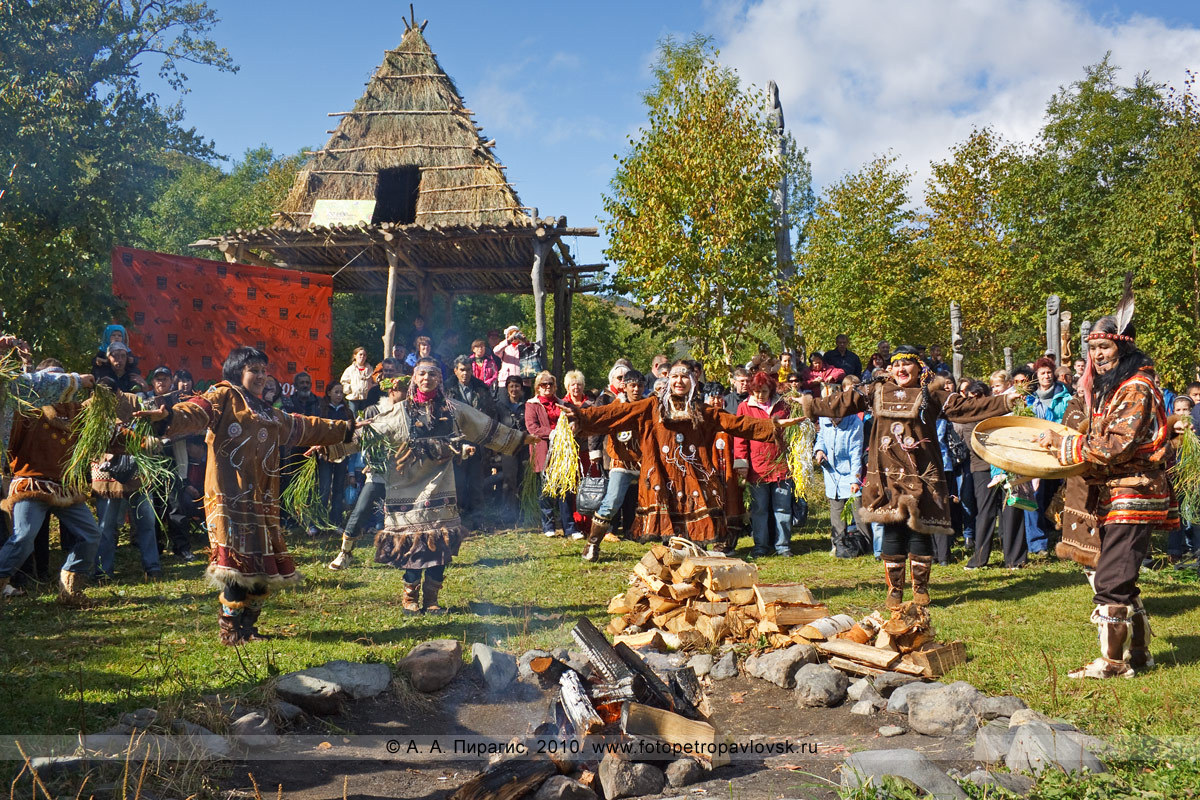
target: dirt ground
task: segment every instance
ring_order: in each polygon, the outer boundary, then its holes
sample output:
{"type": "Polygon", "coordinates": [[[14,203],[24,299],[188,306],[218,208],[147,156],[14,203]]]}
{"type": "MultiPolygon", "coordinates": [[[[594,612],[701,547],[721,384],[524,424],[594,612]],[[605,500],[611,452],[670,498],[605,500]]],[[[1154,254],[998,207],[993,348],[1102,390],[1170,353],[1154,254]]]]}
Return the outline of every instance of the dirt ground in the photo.
{"type": "MultiPolygon", "coordinates": [[[[296,731],[309,744],[288,760],[271,759],[240,762],[224,785],[229,789],[250,789],[248,774],[253,774],[264,796],[272,796],[280,784],[286,800],[365,800],[377,798],[445,798],[486,765],[482,759],[450,755],[381,755],[384,739],[407,741],[407,737],[484,735],[502,738],[526,736],[550,715],[552,695],[520,683],[500,699],[488,699],[481,685],[468,669],[443,691],[430,696],[400,698],[389,694],[350,705],[342,715],[308,723],[296,731]],[[367,743],[353,735],[384,737],[367,743]]],[[[972,753],[968,741],[930,737],[912,733],[885,739],[876,730],[887,723],[906,727],[902,715],[882,713],[867,718],[850,714],[850,702],[833,709],[798,709],[791,693],[761,680],[741,676],[713,684],[708,693],[713,723],[736,740],[754,739],[794,743],[797,753],[739,759],[710,773],[709,780],[681,789],[667,789],[663,797],[780,798],[834,798],[838,767],[851,751],[908,747],[921,751],[944,768],[969,768],[972,753]]]]}

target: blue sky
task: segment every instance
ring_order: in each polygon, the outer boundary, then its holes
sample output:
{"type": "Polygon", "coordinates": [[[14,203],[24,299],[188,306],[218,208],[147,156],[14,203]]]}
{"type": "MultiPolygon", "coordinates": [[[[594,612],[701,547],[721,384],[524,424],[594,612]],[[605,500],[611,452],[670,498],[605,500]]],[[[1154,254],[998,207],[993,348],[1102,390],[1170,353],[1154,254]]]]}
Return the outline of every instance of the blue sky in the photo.
{"type": "MultiPolygon", "coordinates": [[[[1008,138],[1028,139],[1037,133],[1046,99],[1110,50],[1126,77],[1147,69],[1156,80],[1179,84],[1186,68],[1200,71],[1200,2],[1079,2],[1075,0],[992,0],[876,2],[786,0],[524,4],[444,0],[416,4],[417,20],[429,19],[425,36],[489,136],[524,202],[545,215],[566,215],[573,225],[595,226],[617,155],[645,118],[639,96],[648,86],[656,42],[666,35],[685,37],[696,31],[713,36],[725,62],[756,86],[777,80],[789,126],[810,155],[818,188],[889,150],[914,173],[913,193],[919,193],[930,165],[977,125],[991,125],[1008,138]]],[[[232,158],[261,143],[285,154],[325,142],[332,121],[326,113],[351,109],[372,71],[403,34],[408,2],[351,0],[335,5],[299,0],[207,0],[222,20],[212,35],[241,68],[233,75],[191,66],[185,121],[232,158]]],[[[602,261],[602,240],[580,239],[572,247],[585,262],[602,261]]],[[[178,97],[153,77],[146,82],[169,102],[178,97]]]]}

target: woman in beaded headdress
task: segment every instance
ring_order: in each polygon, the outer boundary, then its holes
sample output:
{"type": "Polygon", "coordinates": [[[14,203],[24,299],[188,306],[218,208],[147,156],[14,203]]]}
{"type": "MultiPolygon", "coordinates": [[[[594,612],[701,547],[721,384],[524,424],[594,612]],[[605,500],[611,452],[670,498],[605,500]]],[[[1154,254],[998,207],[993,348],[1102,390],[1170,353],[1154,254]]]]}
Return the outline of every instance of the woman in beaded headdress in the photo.
{"type": "Polygon", "coordinates": [[[949,497],[935,423],[940,415],[954,422],[973,422],[1007,413],[1015,400],[1008,396],[971,398],[944,388],[930,388],[933,376],[914,347],[904,345],[890,355],[890,371],[878,371],[869,382],[825,398],[801,397],[806,412],[814,421],[818,417],[840,418],[867,411],[873,414],[868,461],[862,487],[860,517],[864,522],[883,524],[882,555],[888,592],[886,606],[893,609],[901,606],[907,567],[910,562],[913,600],[922,606],[930,603],[928,588],[933,558],[932,534],[952,534],[949,497]]]}
{"type": "Polygon", "coordinates": [[[1095,567],[1089,578],[1093,586],[1095,607],[1091,619],[1099,630],[1100,658],[1068,674],[1074,678],[1131,677],[1135,671],[1154,666],[1149,649],[1150,629],[1137,582],[1141,563],[1148,553],[1152,531],[1177,527],[1178,513],[1166,474],[1171,429],[1162,393],[1156,385],[1152,361],[1136,346],[1133,313],[1132,273],[1126,274],[1124,294],[1114,315],[1101,318],[1088,336],[1087,364],[1079,386],[1084,406],[1068,419],[1079,432],[1061,436],[1049,431],[1039,435],[1038,444],[1053,452],[1064,465],[1085,463],[1089,466],[1075,492],[1069,484],[1064,515],[1064,542],[1074,545],[1075,535],[1068,536],[1068,526],[1091,518],[1099,550],[1094,554],[1084,538],[1078,547],[1063,548],[1068,556],[1095,567]]]}

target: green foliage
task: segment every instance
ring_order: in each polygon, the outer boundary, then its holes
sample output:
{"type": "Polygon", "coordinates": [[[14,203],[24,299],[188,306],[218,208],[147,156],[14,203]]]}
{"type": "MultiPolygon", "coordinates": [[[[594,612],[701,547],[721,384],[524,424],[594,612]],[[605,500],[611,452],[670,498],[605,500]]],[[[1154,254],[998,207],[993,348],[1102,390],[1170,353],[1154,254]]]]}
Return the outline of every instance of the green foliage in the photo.
{"type": "Polygon", "coordinates": [[[808,197],[807,168],[802,153],[791,143],[781,158],[763,93],[743,88],[735,71],[720,65],[710,39],[697,36],[682,44],[668,38],[662,41],[654,70],[655,86],[643,95],[649,119],[619,163],[604,203],[609,244],[606,255],[620,266],[614,288],[633,297],[645,311],[650,324],[668,328],[693,344],[694,354],[714,373],[730,365],[734,353],[753,325],[772,327],[778,299],[774,209],[770,194],[786,171],[796,182],[797,197],[808,197]]]}
{"type": "Polygon", "coordinates": [[[795,300],[796,318],[810,349],[832,349],[836,335],[844,333],[851,337],[851,347],[864,354],[873,350],[875,341],[886,338],[894,342],[926,342],[936,323],[926,298],[922,267],[916,255],[915,241],[918,234],[908,195],[909,174],[895,167],[895,155],[875,158],[860,170],[829,186],[821,195],[805,230],[805,246],[800,273],[791,290],[795,300]]]}
{"type": "Polygon", "coordinates": [[[168,0],[161,2],[70,0],[31,2],[6,3],[0,16],[0,158],[3,194],[0,200],[0,281],[6,286],[5,306],[19,332],[40,351],[80,362],[94,344],[95,329],[114,313],[107,266],[111,246],[129,235],[128,224],[162,175],[161,154],[166,151],[200,158],[212,156],[211,146],[180,125],[181,109],[161,107],[154,95],[141,92],[137,75],[147,59],[157,59],[162,73],[178,89],[187,78],[178,67],[186,62],[234,70],[227,54],[207,37],[217,19],[202,1],[168,0]]]}

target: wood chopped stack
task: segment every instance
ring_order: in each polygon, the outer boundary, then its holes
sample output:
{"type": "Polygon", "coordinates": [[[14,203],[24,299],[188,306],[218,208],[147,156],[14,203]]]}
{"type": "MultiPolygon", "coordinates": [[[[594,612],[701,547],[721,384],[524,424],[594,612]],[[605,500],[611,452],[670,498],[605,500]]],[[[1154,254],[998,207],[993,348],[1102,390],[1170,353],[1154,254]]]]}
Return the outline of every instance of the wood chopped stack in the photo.
{"type": "Polygon", "coordinates": [[[943,645],[936,641],[927,608],[908,603],[886,618],[878,611],[857,621],[847,615],[831,615],[827,606],[817,602],[803,583],[759,584],[757,566],[735,558],[654,545],[635,567],[629,590],[612,598],[607,611],[614,615],[606,629],[615,640],[633,647],[706,649],[721,644],[747,644],[760,649],[771,650],[802,644],[814,645],[831,665],[855,675],[874,675],[887,670],[935,678],[966,658],[961,641],[943,645]]]}

